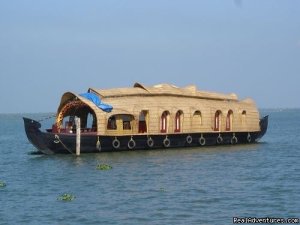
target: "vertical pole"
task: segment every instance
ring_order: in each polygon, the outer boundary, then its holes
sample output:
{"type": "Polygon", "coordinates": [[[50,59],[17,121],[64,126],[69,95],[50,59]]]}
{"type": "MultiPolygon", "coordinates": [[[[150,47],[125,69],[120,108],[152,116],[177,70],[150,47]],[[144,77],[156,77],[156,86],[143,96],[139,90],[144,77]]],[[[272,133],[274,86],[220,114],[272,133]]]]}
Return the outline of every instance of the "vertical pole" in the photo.
{"type": "Polygon", "coordinates": [[[76,117],[75,119],[76,127],[76,156],[79,156],[80,154],[80,142],[81,132],[80,128],[81,128],[80,118],[76,117]]]}

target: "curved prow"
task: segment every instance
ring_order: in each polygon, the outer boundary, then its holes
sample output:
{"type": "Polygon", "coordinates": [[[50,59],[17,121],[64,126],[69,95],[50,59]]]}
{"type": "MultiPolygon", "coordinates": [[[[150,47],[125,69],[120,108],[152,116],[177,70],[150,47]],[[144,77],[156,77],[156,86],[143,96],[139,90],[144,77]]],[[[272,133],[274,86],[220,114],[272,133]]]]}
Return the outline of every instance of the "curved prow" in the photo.
{"type": "Polygon", "coordinates": [[[41,124],[37,121],[33,120],[29,118],[23,117],[25,128],[27,134],[27,129],[31,130],[33,129],[37,129],[41,128],[41,124]]]}
{"type": "Polygon", "coordinates": [[[40,131],[41,125],[38,121],[32,120],[33,119],[23,117],[26,135],[27,135],[29,141],[40,151],[45,154],[52,154],[54,153],[50,150],[48,148],[43,138],[42,132],[40,131]]]}
{"type": "Polygon", "coordinates": [[[268,118],[269,116],[267,115],[260,119],[259,126],[260,124],[260,132],[258,136],[258,140],[259,139],[262,137],[263,137],[267,130],[268,126],[268,118]]]}

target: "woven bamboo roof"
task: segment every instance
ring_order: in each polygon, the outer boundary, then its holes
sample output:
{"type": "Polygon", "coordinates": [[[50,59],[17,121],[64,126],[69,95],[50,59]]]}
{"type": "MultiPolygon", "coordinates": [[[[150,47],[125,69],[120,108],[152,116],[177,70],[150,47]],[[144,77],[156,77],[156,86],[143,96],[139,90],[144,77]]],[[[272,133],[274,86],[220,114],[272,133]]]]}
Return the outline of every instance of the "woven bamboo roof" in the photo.
{"type": "Polygon", "coordinates": [[[79,99],[79,100],[87,105],[92,109],[94,110],[98,110],[97,106],[94,103],[79,95],[71,92],[66,92],[66,94],[65,92],[61,98],[61,101],[57,111],[57,113],[59,113],[63,107],[65,105],[69,102],[75,100],[75,99],[79,99]]]}
{"type": "Polygon", "coordinates": [[[145,86],[139,83],[135,83],[133,87],[129,88],[100,89],[90,88],[89,91],[98,94],[102,98],[118,97],[129,96],[153,96],[157,95],[174,96],[180,96],[198,98],[208,99],[225,100],[237,101],[238,99],[237,95],[232,93],[233,94],[225,94],[214,92],[210,92],[197,90],[197,87],[194,85],[192,85],[182,88],[169,84],[160,84],[152,86],[145,86]]]}

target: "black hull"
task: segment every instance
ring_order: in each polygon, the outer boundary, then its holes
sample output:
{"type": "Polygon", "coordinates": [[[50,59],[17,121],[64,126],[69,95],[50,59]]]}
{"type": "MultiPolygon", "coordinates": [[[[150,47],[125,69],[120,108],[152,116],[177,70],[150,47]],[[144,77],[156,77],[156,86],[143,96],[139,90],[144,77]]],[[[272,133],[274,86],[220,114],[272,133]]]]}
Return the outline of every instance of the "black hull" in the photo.
{"type": "MultiPolygon", "coordinates": [[[[268,125],[268,115],[260,120],[261,131],[257,132],[239,132],[201,133],[190,133],[150,135],[117,136],[98,136],[92,133],[82,134],[81,137],[81,145],[80,152],[83,153],[107,152],[141,150],[153,149],[170,148],[195,147],[221,145],[244,144],[255,143],[266,133],[268,125]]],[[[71,134],[46,132],[42,132],[40,123],[31,119],[24,118],[25,131],[30,142],[41,152],[45,154],[64,153],[75,153],[76,145],[76,134],[71,134]]]]}

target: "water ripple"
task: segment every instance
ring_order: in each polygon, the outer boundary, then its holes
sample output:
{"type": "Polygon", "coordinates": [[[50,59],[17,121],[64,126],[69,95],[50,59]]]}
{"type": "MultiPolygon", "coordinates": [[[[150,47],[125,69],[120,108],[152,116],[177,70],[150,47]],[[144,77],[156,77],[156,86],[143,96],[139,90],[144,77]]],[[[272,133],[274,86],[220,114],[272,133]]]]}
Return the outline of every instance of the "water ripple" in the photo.
{"type": "Polygon", "coordinates": [[[77,157],[69,155],[60,155],[48,156],[26,154],[34,149],[27,140],[23,130],[21,115],[0,115],[0,144],[1,148],[0,167],[0,180],[4,180],[8,185],[0,190],[1,207],[0,212],[1,224],[130,224],[232,224],[232,216],[283,217],[299,217],[300,205],[299,206],[300,194],[299,184],[300,178],[300,167],[298,162],[300,158],[300,140],[299,136],[300,110],[296,111],[270,111],[270,126],[267,134],[259,144],[218,147],[164,150],[112,153],[88,154],[77,157]],[[61,202],[56,199],[61,193],[72,193],[77,197],[71,202],[61,202]],[[100,171],[95,168],[100,163],[112,165],[113,169],[108,171],[100,171]]]}

